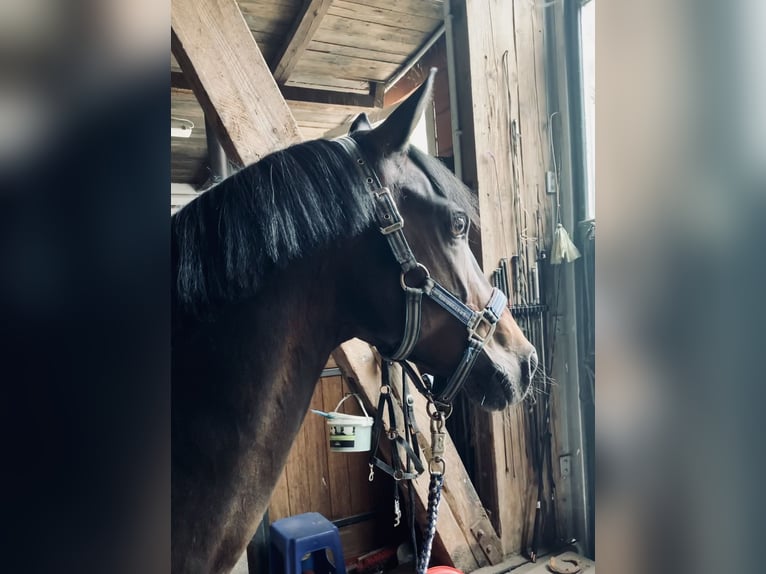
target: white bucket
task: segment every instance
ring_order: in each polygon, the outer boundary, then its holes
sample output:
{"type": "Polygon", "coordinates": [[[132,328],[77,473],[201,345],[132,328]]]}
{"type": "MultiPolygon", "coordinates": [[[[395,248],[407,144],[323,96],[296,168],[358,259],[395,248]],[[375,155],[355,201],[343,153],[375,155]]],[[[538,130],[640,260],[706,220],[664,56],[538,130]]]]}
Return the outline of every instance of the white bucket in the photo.
{"type": "Polygon", "coordinates": [[[368,415],[358,395],[354,394],[347,394],[337,405],[335,411],[331,412],[327,424],[329,428],[329,442],[330,450],[334,452],[365,452],[371,450],[371,438],[373,422],[373,418],[368,415]],[[355,397],[365,416],[353,415],[337,412],[343,402],[351,396],[355,397]]]}

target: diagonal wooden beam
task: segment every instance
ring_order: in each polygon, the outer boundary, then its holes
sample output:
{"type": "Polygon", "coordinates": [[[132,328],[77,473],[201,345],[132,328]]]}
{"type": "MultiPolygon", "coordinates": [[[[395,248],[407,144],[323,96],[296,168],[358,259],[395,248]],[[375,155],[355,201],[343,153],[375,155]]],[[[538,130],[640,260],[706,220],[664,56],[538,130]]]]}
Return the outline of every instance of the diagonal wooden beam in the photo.
{"type": "Polygon", "coordinates": [[[253,37],[235,0],[171,0],[171,48],[207,117],[212,118],[218,136],[229,158],[242,165],[253,163],[269,153],[301,141],[300,132],[253,37]]]}
{"type": "Polygon", "coordinates": [[[277,83],[282,84],[286,82],[318,29],[322,20],[332,4],[332,0],[305,0],[300,12],[294,22],[292,28],[287,36],[288,40],[284,44],[274,60],[272,68],[274,77],[277,83]]]}
{"type": "MultiPolygon", "coordinates": [[[[464,572],[471,572],[480,567],[501,562],[503,557],[500,541],[476,492],[451,438],[447,434],[445,445],[445,458],[447,465],[442,501],[440,506],[434,559],[447,561],[464,572]]],[[[347,378],[355,380],[358,391],[371,412],[375,412],[380,385],[380,364],[371,346],[354,338],[333,351],[333,357],[347,378]]],[[[419,442],[425,454],[430,447],[429,422],[425,398],[413,390],[416,423],[420,431],[419,442]]],[[[416,514],[421,518],[425,516],[428,498],[428,472],[414,481],[416,496],[416,514]]],[[[392,390],[396,399],[401,403],[401,379],[397,368],[392,374],[392,390]]]]}

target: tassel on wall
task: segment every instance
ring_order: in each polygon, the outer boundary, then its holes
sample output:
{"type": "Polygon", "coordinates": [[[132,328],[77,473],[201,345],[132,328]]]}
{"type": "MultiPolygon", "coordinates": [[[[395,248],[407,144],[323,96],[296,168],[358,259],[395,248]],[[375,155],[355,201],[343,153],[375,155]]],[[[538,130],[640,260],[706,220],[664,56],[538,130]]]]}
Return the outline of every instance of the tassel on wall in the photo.
{"type": "Polygon", "coordinates": [[[562,224],[558,223],[555,230],[551,255],[551,264],[558,264],[572,262],[581,257],[579,250],[570,238],[566,230],[562,224]]]}
{"type": "MultiPolygon", "coordinates": [[[[549,129],[549,139],[550,151],[553,163],[553,172],[546,180],[546,191],[549,193],[555,193],[556,199],[556,218],[557,224],[554,233],[550,260],[552,264],[570,263],[581,257],[581,253],[571,239],[562,222],[560,198],[560,177],[553,138],[553,130],[549,129]]],[[[553,125],[553,118],[559,114],[559,112],[554,112],[549,117],[549,125],[553,125]]]]}

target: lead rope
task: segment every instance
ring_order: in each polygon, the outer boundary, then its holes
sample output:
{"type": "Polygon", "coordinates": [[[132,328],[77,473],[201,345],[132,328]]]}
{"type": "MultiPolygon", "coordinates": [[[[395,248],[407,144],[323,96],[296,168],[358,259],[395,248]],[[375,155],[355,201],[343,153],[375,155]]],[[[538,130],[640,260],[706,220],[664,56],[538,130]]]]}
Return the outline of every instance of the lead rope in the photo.
{"type": "Polygon", "coordinates": [[[432,546],[435,535],[438,516],[438,509],[440,502],[444,478],[444,474],[435,474],[431,473],[429,487],[428,510],[426,527],[424,535],[422,550],[418,558],[416,572],[418,574],[425,574],[430,561],[432,546]]]}
{"type": "Polygon", "coordinates": [[[447,415],[441,410],[429,399],[429,413],[431,417],[430,429],[431,433],[431,449],[429,463],[429,469],[430,477],[426,527],[424,534],[422,549],[416,564],[416,574],[425,574],[430,561],[433,542],[435,536],[439,505],[440,504],[446,466],[443,456],[444,450],[446,433],[444,428],[447,415]]]}

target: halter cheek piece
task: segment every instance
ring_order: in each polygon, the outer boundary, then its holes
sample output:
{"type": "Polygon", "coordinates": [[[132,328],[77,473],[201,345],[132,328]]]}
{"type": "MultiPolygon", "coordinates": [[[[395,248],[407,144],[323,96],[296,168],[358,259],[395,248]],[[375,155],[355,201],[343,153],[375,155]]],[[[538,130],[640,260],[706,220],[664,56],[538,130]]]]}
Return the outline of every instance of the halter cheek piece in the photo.
{"type": "Polygon", "coordinates": [[[367,189],[374,197],[377,223],[401,269],[401,285],[406,295],[406,309],[404,333],[400,345],[387,359],[394,361],[404,361],[412,351],[420,336],[423,294],[428,297],[460,321],[467,329],[467,346],[458,366],[442,390],[425,389],[437,404],[449,405],[466,380],[484,346],[491,338],[507,302],[506,296],[498,288],[493,288],[489,301],[481,312],[473,310],[431,277],[427,268],[417,261],[403,233],[404,221],[395,203],[390,189],[382,185],[372,166],[368,164],[357,142],[348,136],[335,139],[354,161],[367,189]],[[409,284],[414,280],[419,280],[418,284],[409,284]]]}

